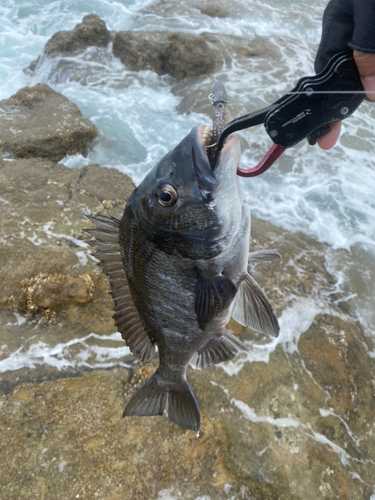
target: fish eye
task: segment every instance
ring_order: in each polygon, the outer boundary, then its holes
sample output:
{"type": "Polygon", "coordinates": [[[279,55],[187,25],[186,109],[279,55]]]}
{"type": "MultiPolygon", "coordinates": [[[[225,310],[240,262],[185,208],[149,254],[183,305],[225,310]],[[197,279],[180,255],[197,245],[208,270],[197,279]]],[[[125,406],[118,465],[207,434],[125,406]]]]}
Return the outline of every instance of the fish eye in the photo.
{"type": "Polygon", "coordinates": [[[224,108],[224,104],[222,103],[218,103],[217,106],[217,108],[221,109],[224,108]]]}
{"type": "Polygon", "coordinates": [[[160,186],[158,191],[156,194],[156,198],[159,204],[164,207],[169,207],[175,204],[178,196],[176,190],[170,185],[164,185],[160,186]]]}

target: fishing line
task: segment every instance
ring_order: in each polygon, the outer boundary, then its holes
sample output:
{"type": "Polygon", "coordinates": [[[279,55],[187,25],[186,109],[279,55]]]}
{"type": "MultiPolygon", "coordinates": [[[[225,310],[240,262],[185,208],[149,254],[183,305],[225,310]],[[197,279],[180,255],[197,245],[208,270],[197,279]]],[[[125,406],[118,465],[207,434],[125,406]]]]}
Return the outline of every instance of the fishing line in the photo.
{"type": "MultiPolygon", "coordinates": [[[[246,97],[250,96],[253,97],[262,96],[272,94],[272,95],[276,94],[289,95],[307,95],[310,97],[313,95],[329,94],[336,95],[355,95],[360,94],[367,95],[372,94],[370,95],[375,95],[375,91],[315,91],[311,92],[310,90],[300,91],[291,91],[287,92],[279,90],[275,90],[256,92],[253,89],[252,92],[246,93],[246,97]]],[[[242,100],[241,97],[239,97],[232,99],[228,99],[228,104],[237,102],[242,100]]]]}

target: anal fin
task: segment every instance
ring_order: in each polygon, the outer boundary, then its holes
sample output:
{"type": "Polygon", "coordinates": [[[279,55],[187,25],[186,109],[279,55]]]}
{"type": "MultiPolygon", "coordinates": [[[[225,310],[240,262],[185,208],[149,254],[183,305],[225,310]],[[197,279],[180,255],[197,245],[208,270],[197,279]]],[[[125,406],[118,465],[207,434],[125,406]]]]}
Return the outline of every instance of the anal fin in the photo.
{"type": "Polygon", "coordinates": [[[250,275],[246,274],[238,289],[238,291],[234,300],[231,315],[237,322],[258,332],[265,333],[277,337],[280,329],[275,310],[271,303],[264,292],[250,275]]]}
{"type": "Polygon", "coordinates": [[[218,336],[212,339],[201,349],[196,352],[190,363],[197,368],[203,369],[210,366],[233,359],[239,352],[247,351],[247,348],[244,343],[234,336],[229,330],[223,329],[221,336],[218,336]]]}

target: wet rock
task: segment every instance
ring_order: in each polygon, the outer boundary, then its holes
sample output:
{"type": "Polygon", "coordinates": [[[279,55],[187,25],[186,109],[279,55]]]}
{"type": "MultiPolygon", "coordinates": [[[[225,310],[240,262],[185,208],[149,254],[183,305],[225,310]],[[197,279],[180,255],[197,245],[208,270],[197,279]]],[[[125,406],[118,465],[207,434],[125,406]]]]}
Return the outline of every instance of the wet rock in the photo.
{"type": "MultiPolygon", "coordinates": [[[[216,67],[217,72],[221,70],[224,62],[226,70],[219,74],[218,79],[225,84],[228,80],[228,72],[232,68],[233,60],[235,60],[237,65],[244,66],[248,65],[249,59],[255,59],[260,61],[264,64],[268,61],[272,66],[272,61],[278,57],[279,50],[274,43],[265,37],[255,36],[250,40],[239,36],[210,33],[202,33],[200,36],[204,38],[214,52],[219,63],[216,67]]],[[[189,80],[176,82],[172,88],[173,93],[181,98],[180,103],[177,108],[180,113],[189,113],[196,112],[203,113],[209,116],[212,116],[212,106],[207,97],[212,92],[213,82],[216,80],[210,80],[203,76],[192,82],[189,80]]],[[[243,115],[247,105],[244,101],[238,100],[230,103],[229,110],[233,117],[243,115]]]]}
{"type": "Polygon", "coordinates": [[[197,5],[197,7],[200,11],[203,14],[212,17],[225,18],[230,16],[230,12],[226,9],[222,7],[219,5],[212,3],[205,3],[207,4],[197,5]]]}
{"type": "Polygon", "coordinates": [[[81,23],[76,25],[74,29],[69,31],[60,31],[54,34],[44,47],[44,54],[49,57],[84,50],[90,46],[101,47],[107,47],[111,39],[111,35],[106,26],[105,22],[98,16],[94,14],[90,14],[85,16],[84,16],[81,23]]]}
{"type": "MultiPolygon", "coordinates": [[[[77,344],[72,346],[67,356],[76,356],[80,348],[84,352],[91,349],[86,340],[80,344],[80,340],[94,332],[99,335],[109,335],[116,331],[112,319],[112,305],[106,280],[91,257],[91,250],[83,240],[82,228],[92,226],[83,214],[102,212],[121,218],[127,198],[135,187],[130,178],[116,170],[90,165],[79,170],[74,170],[47,160],[37,159],[23,159],[14,161],[0,161],[0,203],[3,209],[0,219],[0,283],[0,345],[7,346],[0,352],[0,360],[24,345],[26,350],[32,349],[32,342],[43,342],[46,346],[61,345],[77,338],[77,344]],[[17,314],[17,321],[10,310],[17,314]]],[[[11,371],[1,375],[0,390],[8,391],[21,380],[27,379],[40,380],[49,372],[49,377],[59,376],[59,367],[52,369],[38,363],[34,370],[20,370],[18,382],[11,371]]],[[[118,346],[120,342],[103,339],[101,346],[118,346]]],[[[66,373],[73,375],[82,368],[69,368],[68,361],[66,373]]],[[[90,361],[95,364],[95,351],[90,361]]],[[[81,366],[90,366],[89,360],[81,366]]],[[[72,361],[72,367],[77,364],[72,361]]]]}
{"type": "MultiPolygon", "coordinates": [[[[120,499],[158,499],[163,491],[173,497],[191,498],[206,495],[213,500],[222,500],[230,498],[261,500],[298,500],[372,498],[374,477],[374,397],[369,377],[362,393],[357,392],[351,402],[351,410],[342,412],[336,400],[327,401],[326,387],[320,387],[319,373],[328,370],[327,357],[314,357],[312,365],[304,343],[313,341],[313,330],[329,324],[332,339],[344,328],[349,345],[356,343],[354,358],[342,361],[352,375],[354,384],[349,390],[350,398],[357,385],[374,370],[374,363],[360,346],[364,336],[359,327],[343,325],[335,316],[318,316],[310,331],[300,338],[301,359],[297,353],[290,355],[278,345],[267,363],[261,362],[246,363],[236,375],[230,376],[218,366],[201,371],[188,370],[188,378],[201,408],[202,426],[199,435],[168,422],[165,416],[121,418],[124,405],[130,394],[156,370],[156,361],[142,368],[140,364],[131,379],[127,370],[96,371],[79,378],[18,387],[11,395],[0,398],[0,428],[2,435],[0,462],[0,481],[7,499],[19,499],[27,488],[29,499],[44,497],[67,499],[79,494],[79,498],[120,499]],[[364,375],[359,374],[364,363],[364,375]]],[[[333,344],[333,358],[340,355],[333,344]]]]}
{"type": "Polygon", "coordinates": [[[161,75],[168,74],[179,80],[189,77],[195,77],[213,72],[219,61],[216,52],[212,50],[203,38],[184,33],[151,32],[131,31],[121,31],[116,33],[113,42],[113,52],[127,68],[134,71],[151,70],[161,75]]]}
{"type": "MultiPolygon", "coordinates": [[[[277,57],[278,51],[275,44],[265,37],[254,37],[251,41],[247,38],[209,33],[204,33],[198,36],[180,32],[157,32],[129,31],[109,32],[104,22],[96,15],[84,16],[82,23],[76,26],[73,30],[58,32],[48,41],[41,56],[30,64],[24,71],[30,75],[39,70],[53,82],[62,82],[68,79],[78,81],[83,85],[94,81],[99,85],[103,84],[103,76],[106,72],[105,68],[110,65],[111,56],[106,49],[109,41],[113,40],[113,55],[119,58],[126,68],[132,71],[151,70],[160,75],[169,74],[178,81],[206,76],[222,68],[224,60],[228,70],[231,66],[234,57],[242,59],[252,57],[272,58],[277,57]]],[[[240,16],[241,5],[236,4],[236,10],[232,4],[230,13],[224,6],[217,3],[193,2],[184,6],[187,14],[198,11],[207,16],[225,18],[235,11],[240,16]]],[[[172,15],[176,10],[176,4],[164,1],[149,5],[147,13],[154,12],[160,15],[172,15]]]]}
{"type": "Polygon", "coordinates": [[[68,80],[80,81],[84,85],[88,82],[93,74],[103,73],[103,66],[109,63],[109,56],[107,51],[107,47],[111,40],[113,35],[108,30],[104,21],[94,14],[89,14],[84,17],[81,23],[77,25],[73,30],[67,31],[60,31],[54,34],[46,44],[42,55],[32,62],[24,71],[27,75],[32,75],[39,70],[43,72],[44,76],[48,81],[61,82],[68,80]]]}
{"type": "Polygon", "coordinates": [[[202,75],[207,75],[220,68],[224,60],[226,64],[230,66],[234,55],[244,58],[255,57],[275,57],[277,51],[272,43],[260,37],[250,40],[240,37],[207,33],[197,36],[181,33],[127,31],[116,33],[113,42],[113,52],[128,69],[136,71],[145,70],[152,70],[159,74],[169,74],[180,81],[186,78],[196,78],[202,75]]]}
{"type": "Polygon", "coordinates": [[[88,120],[83,117],[77,106],[61,94],[57,93],[45,84],[39,84],[34,87],[25,87],[9,98],[0,102],[0,147],[0,154],[22,158],[39,157],[59,161],[65,156],[79,153],[85,154],[89,145],[98,134],[97,128],[88,120]]]}
{"type": "Polygon", "coordinates": [[[21,292],[19,296],[12,301],[17,310],[22,310],[26,313],[33,315],[40,311],[75,302],[84,304],[90,302],[93,298],[94,283],[89,274],[83,274],[75,277],[58,274],[41,273],[35,276],[30,279],[26,278],[20,283],[21,292]]]}
{"type": "Polygon", "coordinates": [[[97,274],[82,234],[82,227],[90,225],[81,213],[101,212],[120,218],[127,198],[134,187],[127,175],[94,164],[77,171],[41,158],[0,162],[0,202],[3,208],[0,220],[0,283],[0,361],[10,358],[9,370],[0,374],[0,485],[3,496],[9,500],[51,498],[159,500],[165,496],[193,499],[207,495],[212,500],[275,500],[372,499],[375,480],[375,427],[374,344],[355,320],[355,313],[349,306],[344,314],[336,304],[343,300],[334,277],[326,270],[326,246],[301,234],[289,232],[252,218],[252,251],[268,248],[280,250],[282,260],[252,266],[251,273],[275,304],[283,328],[278,342],[231,322],[229,327],[249,345],[249,353],[240,354],[233,361],[201,371],[189,369],[187,377],[201,409],[202,425],[199,435],[170,423],[165,416],[120,418],[129,396],[157,369],[156,359],[147,365],[133,364],[131,356],[108,357],[123,348],[123,341],[115,339],[111,303],[105,278],[97,274]],[[44,358],[25,367],[26,355],[35,348],[44,358]],[[96,366],[112,366],[117,362],[124,366],[113,370],[91,370],[96,366]],[[24,357],[21,363],[15,354],[19,349],[24,357]],[[61,358],[69,369],[59,369],[61,358]],[[110,348],[100,359],[101,348],[110,348]],[[325,312],[315,304],[325,304],[325,312]]]}
{"type": "MultiPolygon", "coordinates": [[[[92,292],[91,279],[85,273],[92,274],[95,268],[94,263],[89,257],[91,250],[83,240],[82,228],[90,227],[91,223],[82,214],[99,212],[121,217],[127,198],[135,187],[129,177],[115,170],[92,165],[76,170],[69,169],[63,165],[40,159],[26,159],[14,161],[0,161],[0,202],[4,208],[3,215],[0,219],[0,231],[2,242],[0,249],[0,259],[3,264],[0,269],[0,278],[3,284],[0,293],[0,305],[4,306],[11,295],[19,294],[21,289],[33,289],[31,300],[38,307],[49,307],[53,304],[69,302],[69,296],[76,297],[77,302],[88,302],[92,292]],[[43,304],[43,290],[51,291],[50,303],[43,304]]],[[[17,304],[23,304],[20,298],[17,304]]]]}
{"type": "Polygon", "coordinates": [[[141,13],[146,14],[153,13],[161,17],[167,18],[179,14],[179,15],[183,14],[192,18],[197,17],[201,14],[211,17],[225,18],[230,17],[237,17],[249,12],[252,7],[234,0],[230,2],[223,0],[215,0],[214,2],[210,0],[181,0],[178,5],[172,0],[157,0],[147,5],[147,7],[141,10],[141,13]]]}

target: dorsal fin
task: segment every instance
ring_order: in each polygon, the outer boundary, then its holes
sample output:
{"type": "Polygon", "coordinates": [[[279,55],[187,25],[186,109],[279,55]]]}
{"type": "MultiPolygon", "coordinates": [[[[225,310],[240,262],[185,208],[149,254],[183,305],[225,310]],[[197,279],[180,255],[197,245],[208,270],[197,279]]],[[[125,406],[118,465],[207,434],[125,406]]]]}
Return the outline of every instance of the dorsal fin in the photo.
{"type": "Polygon", "coordinates": [[[200,269],[197,269],[197,279],[195,293],[195,310],[200,328],[204,329],[207,324],[214,317],[215,313],[219,312],[229,305],[236,294],[237,290],[232,281],[223,275],[216,276],[214,279],[209,280],[204,277],[200,269]]]}
{"type": "Polygon", "coordinates": [[[120,245],[119,240],[119,228],[120,222],[117,218],[101,215],[94,216],[86,216],[93,223],[94,229],[84,229],[93,239],[86,242],[96,251],[93,255],[99,260],[98,264],[109,278],[111,289],[110,294],[111,294],[115,304],[113,317],[118,330],[134,356],[146,363],[153,358],[155,351],[155,346],[148,335],[146,330],[135,306],[127,280],[122,262],[120,245]]]}

